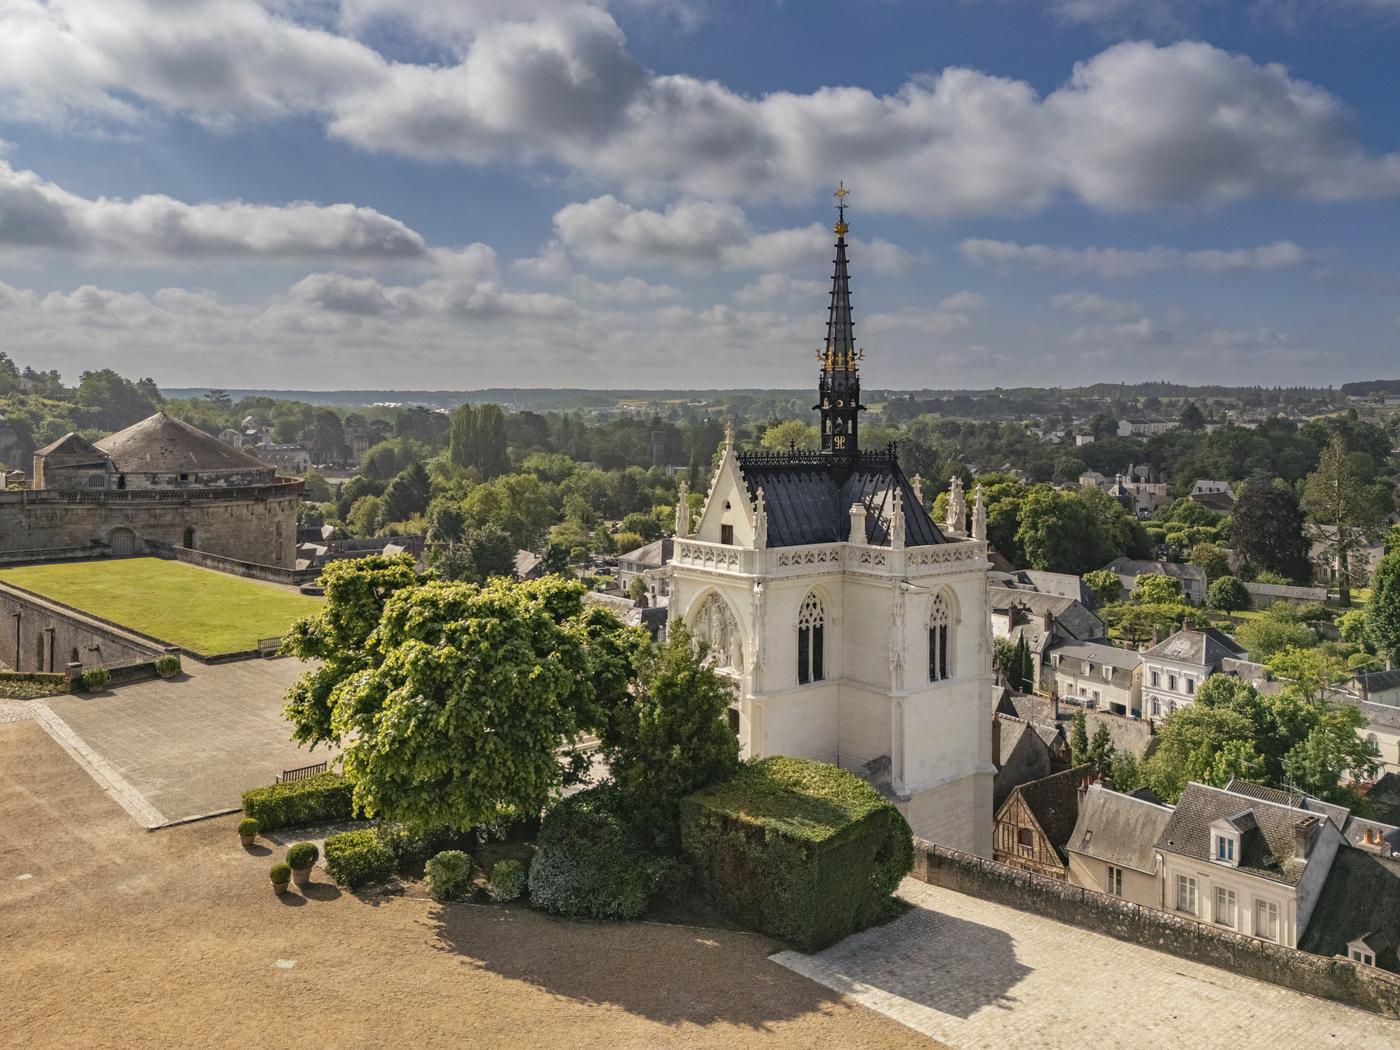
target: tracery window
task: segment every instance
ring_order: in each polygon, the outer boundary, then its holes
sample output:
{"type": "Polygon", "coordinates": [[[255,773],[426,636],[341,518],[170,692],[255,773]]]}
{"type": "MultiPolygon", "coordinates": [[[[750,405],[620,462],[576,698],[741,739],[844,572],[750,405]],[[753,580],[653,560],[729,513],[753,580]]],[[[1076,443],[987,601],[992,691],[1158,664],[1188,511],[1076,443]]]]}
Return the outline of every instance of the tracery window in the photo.
{"type": "Polygon", "coordinates": [[[803,600],[798,619],[798,683],[803,684],[824,680],[824,611],[819,597],[813,591],[803,600]]]}
{"type": "Polygon", "coordinates": [[[928,630],[929,682],[943,681],[951,677],[952,670],[951,647],[952,643],[951,622],[951,615],[948,603],[944,595],[940,594],[934,598],[930,611],[928,630]]]}

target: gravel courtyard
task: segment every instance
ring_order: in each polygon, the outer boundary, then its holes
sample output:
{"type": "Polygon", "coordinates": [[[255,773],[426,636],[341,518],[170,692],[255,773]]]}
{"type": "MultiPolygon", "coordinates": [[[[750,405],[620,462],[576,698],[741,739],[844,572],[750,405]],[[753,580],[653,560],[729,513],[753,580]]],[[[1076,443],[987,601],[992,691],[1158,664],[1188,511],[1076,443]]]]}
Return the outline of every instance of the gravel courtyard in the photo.
{"type": "Polygon", "coordinates": [[[0,1002],[0,1046],[19,1048],[274,1047],[608,1047],[612,1050],[664,1047],[926,1048],[941,1045],[770,961],[771,941],[743,933],[637,923],[599,924],[552,920],[527,910],[453,906],[406,898],[363,900],[323,883],[282,901],[272,895],[265,872],[273,857],[246,853],[237,845],[233,816],[145,832],[33,721],[0,724],[0,1002]]]}

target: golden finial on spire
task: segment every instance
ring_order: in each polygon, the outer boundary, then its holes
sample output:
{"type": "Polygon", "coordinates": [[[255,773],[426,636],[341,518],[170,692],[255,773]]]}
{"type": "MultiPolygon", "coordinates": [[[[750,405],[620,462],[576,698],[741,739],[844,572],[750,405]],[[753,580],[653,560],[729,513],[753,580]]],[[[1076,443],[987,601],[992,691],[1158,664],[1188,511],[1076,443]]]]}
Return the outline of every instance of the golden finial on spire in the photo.
{"type": "Polygon", "coordinates": [[[833,195],[837,198],[838,221],[834,227],[834,231],[838,237],[844,237],[848,230],[848,226],[844,218],[845,198],[850,192],[844,185],[844,179],[840,179],[838,184],[838,188],[833,195]]]}

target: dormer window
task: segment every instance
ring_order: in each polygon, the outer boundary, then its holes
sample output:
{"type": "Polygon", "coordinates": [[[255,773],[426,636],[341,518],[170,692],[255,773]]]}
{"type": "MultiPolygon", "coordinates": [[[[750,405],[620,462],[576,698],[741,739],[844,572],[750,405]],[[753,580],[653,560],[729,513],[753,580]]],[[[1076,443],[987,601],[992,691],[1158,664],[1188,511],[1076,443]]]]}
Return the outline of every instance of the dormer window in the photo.
{"type": "Polygon", "coordinates": [[[1236,859],[1237,843],[1233,837],[1217,834],[1215,842],[1215,860],[1233,864],[1236,859]]]}

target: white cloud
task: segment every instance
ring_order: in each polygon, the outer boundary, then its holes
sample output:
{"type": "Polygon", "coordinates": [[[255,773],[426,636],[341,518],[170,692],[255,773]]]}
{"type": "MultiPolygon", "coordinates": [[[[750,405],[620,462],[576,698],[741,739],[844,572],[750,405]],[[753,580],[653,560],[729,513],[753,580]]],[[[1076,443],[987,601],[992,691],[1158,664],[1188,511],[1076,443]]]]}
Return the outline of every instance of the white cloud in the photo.
{"type": "Polygon", "coordinates": [[[0,159],[0,252],[48,249],[133,263],[250,257],[288,259],[325,258],[384,261],[411,260],[424,256],[428,250],[422,236],[401,222],[371,209],[347,204],[320,205],[301,202],[280,206],[253,205],[237,201],[190,204],[160,194],[144,195],[128,201],[112,198],[89,199],[69,192],[31,171],[17,170],[0,159]]]}
{"type": "Polygon", "coordinates": [[[985,300],[980,295],[967,291],[960,291],[946,298],[934,307],[908,307],[898,311],[872,314],[865,323],[864,330],[872,335],[899,332],[912,332],[933,335],[942,335],[967,329],[972,324],[972,315],[985,308],[985,300]]]}
{"type": "Polygon", "coordinates": [[[580,274],[571,281],[570,290],[577,297],[630,305],[642,303],[675,302],[683,297],[681,290],[672,285],[663,283],[654,284],[634,276],[627,276],[611,282],[600,282],[580,274]]]}
{"type": "Polygon", "coordinates": [[[1099,318],[1110,321],[1124,321],[1136,319],[1142,316],[1142,309],[1137,303],[1112,299],[1090,291],[1079,290],[1052,295],[1048,301],[1053,310],[1074,315],[1099,318]]]}
{"type": "MultiPolygon", "coordinates": [[[[556,239],[535,259],[521,261],[520,266],[539,276],[558,272],[565,254],[595,265],[617,268],[665,266],[693,273],[719,268],[771,272],[828,266],[834,235],[820,224],[763,232],[755,231],[743,210],[733,203],[687,200],[657,210],[635,207],[608,195],[566,205],[553,216],[556,239]]],[[[867,243],[856,238],[849,243],[853,270],[858,274],[863,266],[877,273],[904,273],[913,265],[912,255],[882,238],[867,243]]]]}
{"type": "Polygon", "coordinates": [[[357,39],[275,14],[251,0],[51,0],[8,0],[0,12],[0,92],[14,118],[136,122],[156,113],[179,113],[210,124],[307,114],[323,121],[331,134],[365,149],[480,164],[502,159],[556,164],[624,188],[628,194],[806,201],[827,190],[828,172],[844,173],[865,209],[920,215],[1032,212],[1063,196],[1109,210],[1220,203],[1268,193],[1328,201],[1400,194],[1400,155],[1369,152],[1339,98],[1287,70],[1201,43],[1120,43],[1076,65],[1065,83],[1044,96],[1022,81],[957,67],[914,75],[890,95],[842,85],[748,98],[715,81],[649,72],[628,52],[618,24],[600,7],[578,4],[476,5],[471,15],[398,3],[369,5],[421,20],[445,11],[455,27],[455,61],[432,65],[389,61],[357,39]]]}
{"type": "Polygon", "coordinates": [[[780,299],[801,299],[819,303],[822,295],[830,288],[827,281],[813,279],[798,279],[782,272],[770,272],[762,275],[735,293],[734,297],[737,302],[752,304],[780,299]]]}
{"type": "Polygon", "coordinates": [[[1028,245],[989,239],[969,239],[960,243],[959,250],[965,259],[975,265],[1006,271],[1017,268],[1066,273],[1090,273],[1106,279],[1127,279],[1164,271],[1181,269],[1212,273],[1248,270],[1270,270],[1302,265],[1307,254],[1296,244],[1285,240],[1249,249],[1185,251],[1157,246],[1145,249],[1126,249],[1095,247],[1077,248],[1039,244],[1028,245]]]}
{"type": "Polygon", "coordinates": [[[1142,344],[1159,345],[1174,342],[1175,336],[1171,330],[1163,328],[1157,321],[1144,316],[1135,319],[1109,324],[1092,325],[1075,328],[1064,336],[1063,341],[1070,344],[1120,346],[1124,344],[1142,344]]]}

